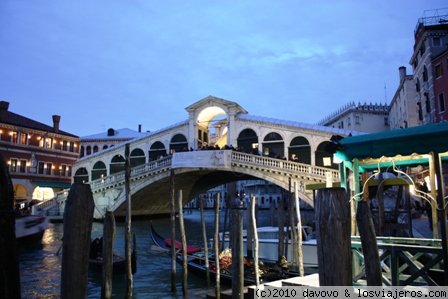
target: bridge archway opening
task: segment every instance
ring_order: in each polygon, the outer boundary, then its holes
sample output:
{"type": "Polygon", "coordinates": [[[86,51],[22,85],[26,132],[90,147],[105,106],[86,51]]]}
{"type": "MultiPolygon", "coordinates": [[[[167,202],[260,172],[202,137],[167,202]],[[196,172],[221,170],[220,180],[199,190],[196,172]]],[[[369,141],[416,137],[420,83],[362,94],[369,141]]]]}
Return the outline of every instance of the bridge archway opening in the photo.
{"type": "Polygon", "coordinates": [[[92,153],[92,149],[91,146],[87,146],[86,149],[86,155],[90,155],[92,153]]]}
{"type": "Polygon", "coordinates": [[[176,134],[171,138],[170,145],[170,153],[186,151],[188,151],[188,142],[186,137],[182,134],[176,134]]]}
{"type": "Polygon", "coordinates": [[[272,132],[267,134],[264,138],[262,145],[263,149],[263,155],[266,156],[278,158],[282,158],[285,156],[284,149],[284,143],[283,139],[281,135],[275,132],[272,132]]]}
{"type": "Polygon", "coordinates": [[[317,148],[315,152],[316,166],[329,167],[334,169],[338,169],[338,164],[333,163],[333,157],[332,153],[329,152],[325,149],[331,144],[329,141],[325,141],[321,143],[320,143],[317,148]]]}
{"type": "Polygon", "coordinates": [[[14,184],[13,188],[14,190],[14,198],[26,198],[28,197],[28,193],[27,189],[24,185],[20,184],[14,184]]]}
{"type": "Polygon", "coordinates": [[[246,153],[259,154],[258,149],[258,137],[254,130],[250,129],[245,129],[239,133],[237,140],[237,146],[239,150],[246,153]]]}
{"type": "Polygon", "coordinates": [[[74,182],[77,183],[85,183],[89,181],[89,176],[88,172],[86,168],[79,168],[75,173],[74,178],[74,182]]]}
{"type": "Polygon", "coordinates": [[[228,121],[226,112],[221,107],[215,106],[211,106],[203,109],[198,115],[196,120],[197,126],[197,132],[198,148],[201,148],[213,146],[218,146],[221,148],[227,145],[227,141],[228,121]]]}
{"type": "Polygon", "coordinates": [[[80,158],[84,157],[85,153],[85,151],[84,146],[81,146],[80,149],[80,158]]]}
{"type": "Polygon", "coordinates": [[[91,174],[92,181],[103,177],[107,176],[107,171],[105,163],[101,161],[97,161],[94,165],[92,169],[91,174]]]}
{"type": "Polygon", "coordinates": [[[292,161],[298,162],[300,163],[311,164],[311,147],[308,141],[305,137],[300,136],[293,138],[288,149],[289,155],[289,159],[292,161]]]}
{"type": "Polygon", "coordinates": [[[125,167],[125,160],[123,156],[121,155],[115,155],[112,159],[110,165],[110,174],[113,174],[122,171],[124,171],[125,167]]]}
{"type": "Polygon", "coordinates": [[[162,142],[158,141],[155,141],[151,146],[148,153],[148,157],[149,161],[153,161],[166,156],[167,154],[165,146],[162,142]]]}
{"type": "Polygon", "coordinates": [[[144,164],[146,163],[146,158],[145,154],[143,150],[139,148],[135,148],[137,149],[133,149],[130,154],[130,166],[132,167],[144,164]]]}

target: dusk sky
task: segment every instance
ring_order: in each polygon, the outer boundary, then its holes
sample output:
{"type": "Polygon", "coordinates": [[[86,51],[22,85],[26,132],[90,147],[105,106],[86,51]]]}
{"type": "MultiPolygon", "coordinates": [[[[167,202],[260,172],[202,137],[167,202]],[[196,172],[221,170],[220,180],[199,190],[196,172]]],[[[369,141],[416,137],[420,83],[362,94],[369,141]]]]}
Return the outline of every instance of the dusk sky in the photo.
{"type": "MultiPolygon", "coordinates": [[[[61,129],[79,136],[84,136],[103,132],[110,128],[128,128],[136,130],[141,123],[144,131],[153,131],[187,119],[188,115],[184,108],[209,95],[237,102],[252,115],[310,123],[315,123],[349,102],[389,103],[398,85],[398,68],[403,65],[412,73],[409,61],[413,50],[415,26],[426,10],[448,7],[447,0],[322,1],[264,0],[243,1],[219,0],[198,1],[174,0],[157,1],[153,0],[0,0],[0,100],[9,101],[11,111],[50,125],[53,113],[61,115],[61,129]]],[[[429,17],[434,12],[425,12],[429,17]]]]}

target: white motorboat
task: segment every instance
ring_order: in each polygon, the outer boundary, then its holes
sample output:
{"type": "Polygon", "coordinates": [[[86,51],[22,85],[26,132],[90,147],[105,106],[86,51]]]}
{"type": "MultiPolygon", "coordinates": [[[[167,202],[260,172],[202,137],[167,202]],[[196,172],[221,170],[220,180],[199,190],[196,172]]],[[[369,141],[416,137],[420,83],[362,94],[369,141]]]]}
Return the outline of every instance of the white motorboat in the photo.
{"type": "Polygon", "coordinates": [[[20,216],[16,217],[15,221],[16,239],[19,244],[26,243],[36,242],[36,243],[40,242],[46,229],[49,228],[50,225],[47,217],[34,215],[27,215],[25,216],[20,216]]]}

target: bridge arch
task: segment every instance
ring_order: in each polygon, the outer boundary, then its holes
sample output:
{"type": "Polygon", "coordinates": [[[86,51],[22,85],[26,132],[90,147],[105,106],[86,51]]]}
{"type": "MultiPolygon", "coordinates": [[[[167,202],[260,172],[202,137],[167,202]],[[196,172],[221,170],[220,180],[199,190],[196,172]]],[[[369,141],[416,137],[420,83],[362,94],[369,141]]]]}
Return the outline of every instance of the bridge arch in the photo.
{"type": "Polygon", "coordinates": [[[125,167],[125,158],[120,154],[116,154],[111,160],[109,170],[110,168],[110,174],[113,174],[122,171],[124,171],[125,167]]]}
{"type": "Polygon", "coordinates": [[[166,149],[164,144],[160,141],[155,141],[150,147],[148,154],[148,159],[149,161],[153,161],[158,159],[167,155],[166,149]]]}
{"type": "Polygon", "coordinates": [[[226,107],[223,107],[217,103],[214,103],[210,106],[208,106],[200,110],[196,117],[195,122],[197,125],[197,129],[196,136],[197,140],[197,144],[198,148],[210,146],[217,145],[221,147],[228,143],[227,138],[227,132],[228,116],[226,111],[226,107]]]}
{"type": "Polygon", "coordinates": [[[136,148],[132,150],[130,154],[130,166],[132,167],[147,163],[146,162],[146,157],[144,151],[140,148],[136,148]]]}
{"type": "Polygon", "coordinates": [[[187,139],[184,134],[178,133],[171,138],[170,145],[170,153],[175,152],[180,152],[188,150],[188,143],[187,139]]]}
{"type": "Polygon", "coordinates": [[[326,147],[331,144],[330,143],[329,141],[323,141],[318,145],[316,150],[315,153],[315,161],[316,166],[330,167],[336,169],[338,168],[338,165],[333,163],[333,160],[332,153],[327,152],[326,147]]]}
{"type": "Polygon", "coordinates": [[[89,175],[87,169],[83,167],[81,167],[75,172],[74,177],[74,182],[77,183],[84,183],[89,182],[89,175]]]}
{"type": "Polygon", "coordinates": [[[263,140],[262,146],[263,150],[263,155],[272,157],[281,158],[285,156],[284,149],[284,140],[282,136],[277,132],[271,132],[267,134],[266,134],[263,140]]]}
{"type": "Polygon", "coordinates": [[[238,134],[237,143],[237,148],[241,151],[247,153],[251,153],[258,154],[259,142],[258,136],[256,132],[253,129],[249,128],[245,128],[238,134]]]}
{"type": "Polygon", "coordinates": [[[307,164],[311,164],[311,147],[309,142],[308,139],[302,136],[297,136],[292,139],[288,148],[288,153],[289,159],[295,162],[303,163],[307,164]]]}
{"type": "Polygon", "coordinates": [[[105,163],[101,161],[97,161],[94,165],[91,172],[91,177],[92,181],[107,176],[107,169],[105,163]]]}

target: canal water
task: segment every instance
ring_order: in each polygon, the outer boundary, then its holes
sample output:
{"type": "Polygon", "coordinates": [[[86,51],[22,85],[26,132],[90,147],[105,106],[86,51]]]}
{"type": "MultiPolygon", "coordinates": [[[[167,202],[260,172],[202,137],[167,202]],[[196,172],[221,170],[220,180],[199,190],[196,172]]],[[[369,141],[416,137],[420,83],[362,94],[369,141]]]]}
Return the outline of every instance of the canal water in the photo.
{"type": "MultiPolygon", "coordinates": [[[[162,235],[169,236],[170,232],[169,217],[150,220],[132,220],[132,232],[136,235],[137,247],[137,271],[134,275],[134,298],[182,298],[182,272],[181,267],[177,265],[177,294],[171,293],[171,260],[169,254],[151,249],[153,244],[150,235],[150,229],[151,221],[156,230],[162,235]]],[[[19,254],[22,298],[58,298],[60,293],[60,285],[61,263],[62,254],[58,252],[62,243],[63,223],[56,223],[45,232],[42,242],[42,246],[35,248],[21,248],[19,254]]],[[[194,210],[190,214],[186,210],[184,219],[186,228],[187,243],[202,246],[202,233],[199,211],[194,210]]],[[[101,290],[101,274],[89,272],[88,285],[88,298],[100,298],[101,290]]],[[[115,253],[124,255],[124,222],[116,222],[115,253]]],[[[123,298],[125,293],[125,275],[115,275],[113,283],[113,298],[123,298]]],[[[202,289],[206,286],[205,280],[189,272],[189,292],[202,289]]],[[[214,213],[210,210],[206,210],[205,217],[208,238],[212,238],[214,231],[214,213]]],[[[271,225],[271,219],[269,211],[259,211],[258,226],[271,225]]],[[[92,238],[102,237],[102,223],[94,222],[92,232],[92,238]]],[[[220,213],[221,225],[223,226],[224,212],[220,213]]]]}

